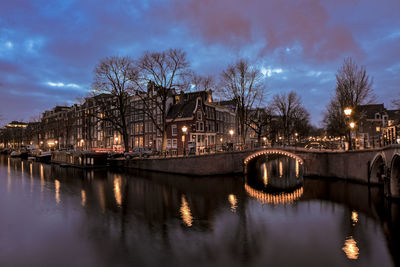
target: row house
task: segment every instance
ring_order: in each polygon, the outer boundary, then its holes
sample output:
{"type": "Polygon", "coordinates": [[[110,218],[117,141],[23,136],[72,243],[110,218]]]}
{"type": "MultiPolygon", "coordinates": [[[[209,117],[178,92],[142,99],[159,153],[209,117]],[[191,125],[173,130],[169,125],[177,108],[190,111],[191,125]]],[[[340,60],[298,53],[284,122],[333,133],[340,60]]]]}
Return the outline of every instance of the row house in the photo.
{"type": "Polygon", "coordinates": [[[43,112],[41,122],[42,126],[41,131],[39,134],[39,146],[43,148],[47,148],[59,147],[64,148],[68,143],[68,139],[66,135],[66,128],[68,127],[67,123],[68,115],[69,110],[70,112],[70,107],[66,106],[57,106],[52,109],[43,112]]]}
{"type": "Polygon", "coordinates": [[[234,131],[235,127],[235,115],[229,109],[219,106],[212,102],[212,91],[202,91],[190,93],[181,94],[177,103],[170,108],[167,117],[168,128],[167,129],[167,149],[173,154],[181,154],[184,152],[189,152],[189,148],[194,150],[191,152],[200,153],[217,149],[218,145],[222,146],[223,143],[233,142],[230,130],[234,131]]]}
{"type": "Polygon", "coordinates": [[[361,105],[357,107],[357,112],[359,115],[357,122],[355,134],[356,142],[357,147],[364,148],[380,146],[388,144],[397,142],[396,133],[396,123],[399,118],[399,110],[387,110],[384,106],[384,104],[370,104],[366,105],[361,105]]]}
{"type": "MultiPolygon", "coordinates": [[[[132,96],[130,102],[130,144],[131,148],[144,147],[150,148],[156,151],[160,151],[162,147],[162,134],[160,125],[162,125],[162,121],[164,120],[160,106],[160,101],[158,94],[159,87],[153,83],[149,82],[146,93],[142,93],[132,96]]],[[[179,95],[173,90],[171,90],[166,100],[166,114],[169,110],[179,99],[179,95]]]]}
{"type": "Polygon", "coordinates": [[[388,119],[387,126],[382,128],[383,141],[384,145],[395,144],[400,144],[400,110],[389,110],[387,111],[388,115],[388,119]]]}

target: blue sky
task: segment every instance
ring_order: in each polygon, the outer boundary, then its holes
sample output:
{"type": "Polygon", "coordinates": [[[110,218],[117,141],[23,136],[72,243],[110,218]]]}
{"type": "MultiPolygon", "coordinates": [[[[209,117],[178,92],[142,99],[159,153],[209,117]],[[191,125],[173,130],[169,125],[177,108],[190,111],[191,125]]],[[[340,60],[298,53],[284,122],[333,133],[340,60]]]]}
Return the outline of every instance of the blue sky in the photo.
{"type": "Polygon", "coordinates": [[[373,88],[378,102],[390,107],[391,98],[400,94],[400,0],[375,1],[371,0],[340,0],[334,1],[312,0],[287,1],[275,0],[196,0],[146,0],[142,1],[124,0],[107,1],[103,0],[35,0],[4,1],[0,10],[0,113],[4,119],[1,124],[14,120],[27,120],[58,104],[72,104],[90,89],[95,65],[104,57],[113,55],[139,57],[147,50],[160,51],[170,48],[180,48],[186,51],[193,70],[202,75],[213,75],[217,78],[223,69],[240,58],[245,58],[261,69],[265,75],[266,92],[269,99],[275,93],[294,90],[302,97],[304,104],[311,114],[312,122],[317,125],[322,118],[322,114],[335,88],[335,73],[345,57],[352,56],[359,65],[365,65],[368,73],[374,80],[373,88]]]}

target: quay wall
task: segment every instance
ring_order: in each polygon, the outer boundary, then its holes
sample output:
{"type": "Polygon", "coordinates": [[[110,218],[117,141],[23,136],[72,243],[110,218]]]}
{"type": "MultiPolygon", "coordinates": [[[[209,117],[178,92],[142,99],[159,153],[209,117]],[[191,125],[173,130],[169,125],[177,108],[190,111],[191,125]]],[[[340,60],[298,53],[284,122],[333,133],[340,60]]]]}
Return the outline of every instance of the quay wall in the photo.
{"type": "Polygon", "coordinates": [[[241,152],[220,153],[194,156],[167,158],[134,159],[125,161],[125,167],[144,170],[164,172],[198,176],[240,173],[243,173],[243,159],[250,153],[245,151],[239,151],[241,152]]]}
{"type": "MultiPolygon", "coordinates": [[[[132,159],[125,162],[125,167],[145,170],[200,176],[224,174],[243,173],[245,167],[244,163],[244,159],[256,151],[240,151],[238,152],[218,153],[214,154],[173,158],[132,159]]],[[[315,176],[341,178],[356,180],[362,182],[368,182],[369,173],[369,163],[380,150],[373,150],[351,151],[342,152],[322,151],[288,148],[281,148],[281,150],[294,153],[299,156],[304,160],[304,176],[315,176]]]]}

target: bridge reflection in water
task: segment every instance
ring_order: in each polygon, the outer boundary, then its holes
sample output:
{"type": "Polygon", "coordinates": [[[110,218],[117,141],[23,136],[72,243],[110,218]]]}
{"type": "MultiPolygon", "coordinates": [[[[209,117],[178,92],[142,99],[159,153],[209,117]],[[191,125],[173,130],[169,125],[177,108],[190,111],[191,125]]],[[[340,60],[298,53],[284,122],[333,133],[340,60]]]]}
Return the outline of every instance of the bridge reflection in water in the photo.
{"type": "Polygon", "coordinates": [[[286,203],[292,203],[300,198],[303,194],[303,165],[296,158],[280,154],[265,154],[253,160],[246,165],[245,189],[249,196],[257,199],[263,203],[271,203],[275,204],[286,203]]]}
{"type": "Polygon", "coordinates": [[[380,188],[334,180],[303,178],[302,165],[281,155],[263,155],[250,161],[248,176],[244,179],[236,176],[204,177],[199,178],[137,171],[125,172],[97,170],[87,171],[0,157],[0,266],[123,266],[287,266],[400,266],[400,217],[398,204],[385,202],[380,188]],[[287,251],[290,256],[281,256],[287,251]]]}

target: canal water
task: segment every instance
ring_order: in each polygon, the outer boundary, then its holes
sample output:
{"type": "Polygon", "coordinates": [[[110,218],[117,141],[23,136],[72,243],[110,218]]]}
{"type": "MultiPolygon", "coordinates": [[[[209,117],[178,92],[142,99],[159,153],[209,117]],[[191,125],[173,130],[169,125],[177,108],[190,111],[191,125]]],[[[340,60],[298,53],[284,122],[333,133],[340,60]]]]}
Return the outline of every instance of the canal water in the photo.
{"type": "Polygon", "coordinates": [[[183,176],[135,171],[124,172],[101,170],[84,171],[84,170],[9,158],[2,156],[0,160],[0,266],[338,266],[399,266],[400,230],[399,205],[384,199],[380,188],[324,178],[303,178],[301,166],[287,159],[273,158],[258,162],[255,170],[246,177],[225,176],[196,178],[183,176]]]}

